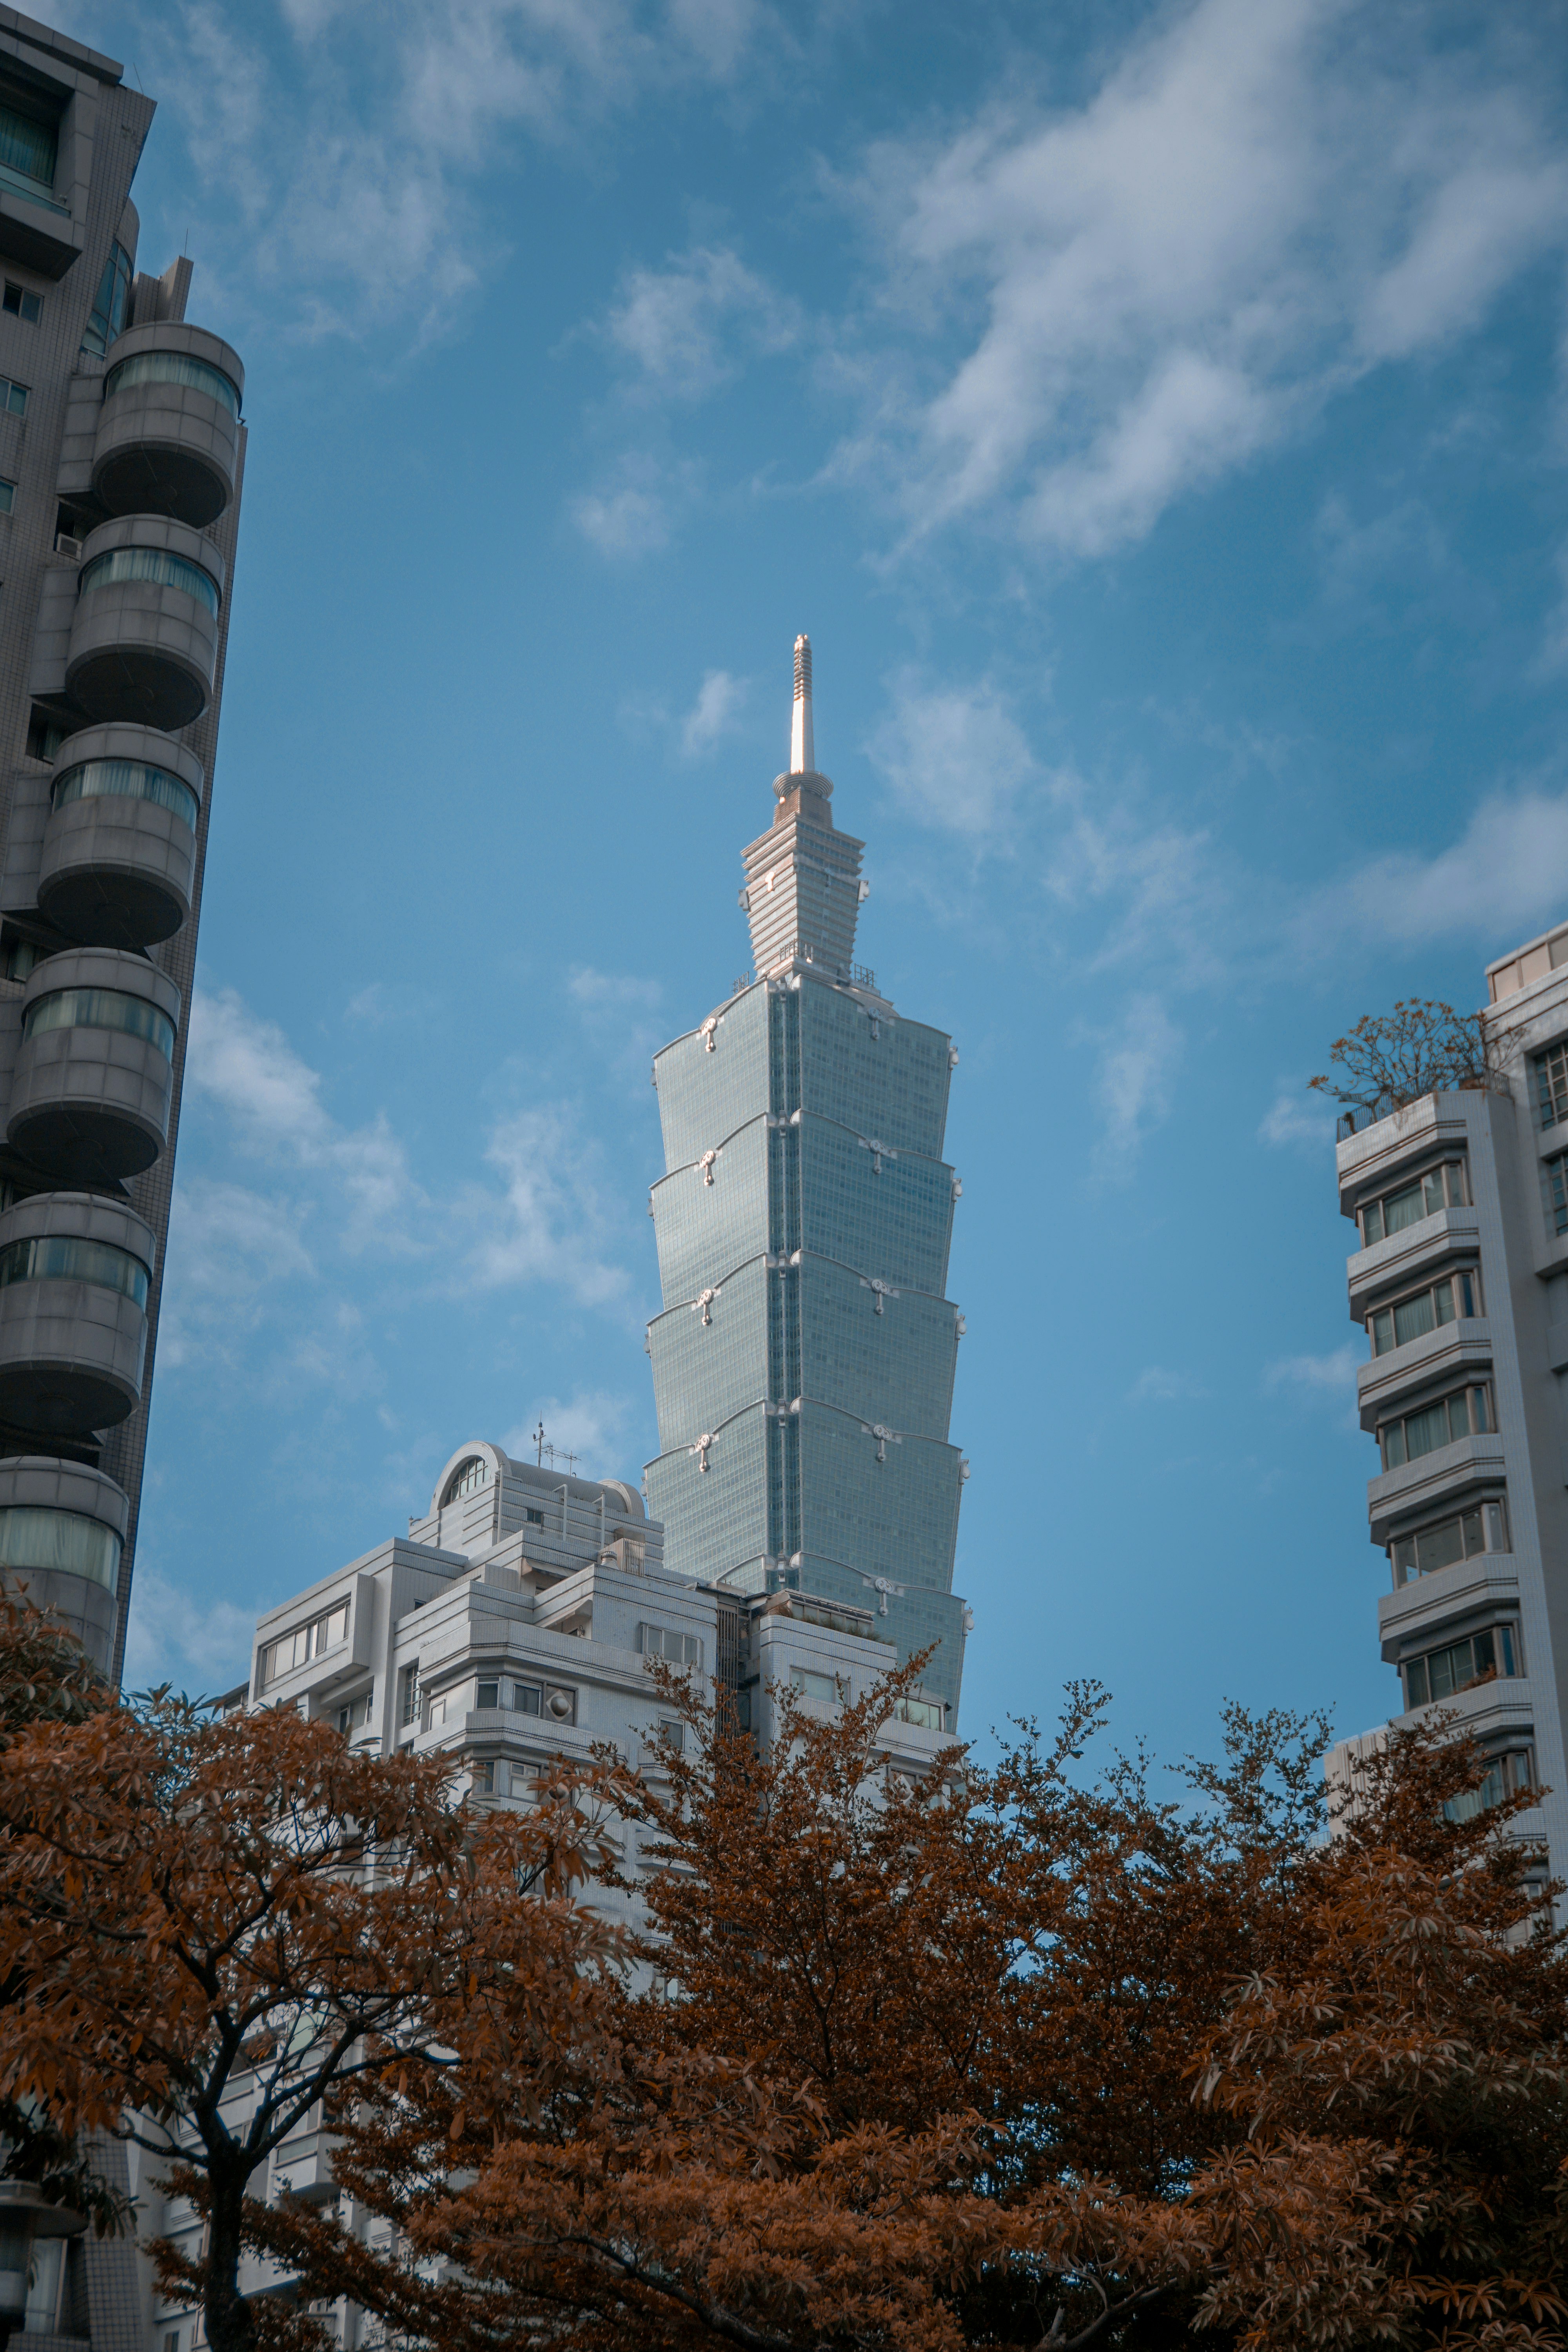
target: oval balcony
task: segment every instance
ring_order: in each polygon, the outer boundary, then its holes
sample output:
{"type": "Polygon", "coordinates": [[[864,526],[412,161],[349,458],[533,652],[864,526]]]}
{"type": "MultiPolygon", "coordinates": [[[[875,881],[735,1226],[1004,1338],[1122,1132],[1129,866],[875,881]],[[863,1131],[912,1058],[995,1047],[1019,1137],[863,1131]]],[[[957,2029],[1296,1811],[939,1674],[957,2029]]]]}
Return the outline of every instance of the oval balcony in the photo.
{"type": "Polygon", "coordinates": [[[39,1454],[0,1458],[0,1589],[25,1588],[34,1604],[58,1612],[103,1671],[110,1667],[116,1624],[116,1598],[121,1550],[129,1522],[129,1501],[122,1490],[100,1471],[74,1462],[39,1454]]]}
{"type": "Polygon", "coordinates": [[[0,1423],[42,1437],[79,1437],[125,1420],[140,1400],[146,1339],[146,1310],[154,1249],[153,1231],[132,1211],[84,1192],[35,1194],[0,1215],[0,1423]]]}
{"type": "Polygon", "coordinates": [[[79,949],[52,956],[33,969],[23,995],[22,1042],[17,1054],[6,1133],[16,1151],[62,1184],[100,1185],[126,1179],[153,1164],[166,1139],[173,1085],[173,1058],[180,1011],[180,994],[174,982],[142,958],[106,949],[79,949]]]}
{"type": "Polygon", "coordinates": [[[216,521],[232,499],[237,471],[244,371],[237,353],[219,337],[184,323],[163,321],[130,329],[108,351],[102,407],[94,446],[92,487],[102,505],[113,515],[160,514],[202,530],[216,521]]]}
{"type": "Polygon", "coordinates": [[[176,741],[150,729],[117,724],[84,730],[68,739],[56,760],[37,886],[39,910],[68,938],[87,945],[138,950],[171,938],[191,914],[204,772],[198,760],[176,741]]]}
{"type": "Polygon", "coordinates": [[[85,540],[65,673],[66,692],[92,722],[131,721],[172,733],[199,719],[211,696],[226,569],[214,542],[186,525],[162,516],[140,514],[101,524],[85,540]]]}

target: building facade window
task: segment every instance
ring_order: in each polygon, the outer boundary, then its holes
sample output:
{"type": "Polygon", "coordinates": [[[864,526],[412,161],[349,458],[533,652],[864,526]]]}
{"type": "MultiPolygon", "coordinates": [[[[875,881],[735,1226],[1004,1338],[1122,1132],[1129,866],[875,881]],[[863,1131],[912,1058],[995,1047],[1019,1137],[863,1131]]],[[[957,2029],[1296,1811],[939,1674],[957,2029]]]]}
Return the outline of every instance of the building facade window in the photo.
{"type": "Polygon", "coordinates": [[[26,414],[29,388],[6,377],[0,376],[0,407],[8,413],[18,415],[26,414]]]}
{"type": "Polygon", "coordinates": [[[16,486],[13,481],[0,478],[0,513],[9,513],[14,511],[16,486]]]}
{"type": "Polygon", "coordinates": [[[102,357],[110,342],[123,331],[129,299],[132,267],[130,257],[117,241],[112,243],[80,346],[82,351],[102,357]]]}
{"type": "Polygon", "coordinates": [[[116,1590],[121,1547],[121,1538],[113,1528],[86,1516],[44,1507],[16,1506],[0,1508],[0,1566],[13,1570],[57,1570],[81,1576],[112,1592],[116,1590]]]}
{"type": "Polygon", "coordinates": [[[544,1523],[544,1514],[542,1509],[525,1506],[524,1519],[526,1524],[533,1526],[542,1527],[544,1523]]]}
{"type": "Polygon", "coordinates": [[[1483,1384],[1461,1389],[1380,1426],[1378,1433],[1384,1469],[1392,1469],[1415,1460],[1442,1446],[1471,1435],[1486,1433],[1494,1426],[1487,1386],[1483,1384]]]}
{"type": "Polygon", "coordinates": [[[1485,1777],[1479,1786],[1444,1801],[1444,1816],[1452,1823],[1468,1821],[1501,1803],[1506,1798],[1536,1787],[1532,1748],[1521,1747],[1502,1751],[1492,1758],[1485,1777]]]}
{"type": "Polygon", "coordinates": [[[138,1306],[145,1307],[150,1282],[149,1269],[130,1253],[113,1245],[77,1236],[54,1235],[18,1240],[0,1248],[0,1289],[20,1281],[48,1279],[78,1279],[132,1298],[138,1306]]]}
{"type": "Polygon", "coordinates": [[[175,814],[195,832],[200,816],[197,795],[181,778],[152,763],[124,759],[102,759],[86,761],[63,772],[53,784],[51,804],[55,812],[81,799],[115,797],[150,802],[175,814]]]}
{"type": "Polygon", "coordinates": [[[906,1697],[894,1704],[893,1718],[918,1727],[941,1732],[945,1727],[945,1709],[941,1702],[915,1697],[906,1697]]]}
{"type": "Polygon", "coordinates": [[[237,386],[218,369],[190,355],[173,352],[151,352],[137,354],[117,364],[106,378],[103,395],[106,401],[121,390],[149,383],[168,383],[204,393],[238,417],[240,402],[237,386]]]}
{"type": "Polygon", "coordinates": [[[1516,1677],[1522,1672],[1517,1626],[1502,1622],[1450,1645],[1402,1662],[1407,1710],[1437,1701],[1498,1677],[1516,1677]]]}
{"type": "Polygon", "coordinates": [[[1474,1318],[1481,1315],[1479,1273],[1466,1267],[1389,1306],[1373,1310],[1368,1318],[1373,1355],[1382,1355],[1459,1318],[1474,1318]]]}
{"type": "Polygon", "coordinates": [[[39,323],[41,317],[41,297],[12,281],[5,281],[3,297],[0,297],[0,310],[18,317],[29,323],[39,323]]]}
{"type": "Polygon", "coordinates": [[[1552,1221],[1554,1232],[1560,1236],[1568,1231],[1568,1153],[1560,1153],[1543,1161],[1543,1175],[1547,1189],[1549,1213],[1552,1221]]]}
{"type": "Polygon", "coordinates": [[[374,1692],[365,1691],[337,1710],[336,1724],[339,1732],[347,1736],[363,1726],[369,1719],[374,1692]]]}
{"type": "Polygon", "coordinates": [[[1547,1128],[1568,1121],[1568,1040],[1564,1040],[1537,1058],[1535,1064],[1538,1108],[1541,1127],[1547,1128]]]}
{"type": "Polygon", "coordinates": [[[79,594],[86,595],[110,585],[134,583],[173,587],[200,603],[216,618],[220,602],[217,583],[201,567],[163,548],[127,545],[99,555],[84,567],[79,577],[79,594]]]}
{"type": "Polygon", "coordinates": [[[655,1624],[640,1623],[638,1630],[639,1651],[646,1656],[659,1656],[675,1666],[701,1668],[703,1658],[703,1644],[700,1637],[655,1624]]]}
{"type": "Polygon", "coordinates": [[[324,1613],[280,1636],[264,1647],[261,1654],[259,1686],[263,1688],[347,1639],[349,1607],[346,1599],[324,1613]]]}
{"type": "Polygon", "coordinates": [[[480,1710],[496,1710],[564,1722],[576,1721],[576,1692],[566,1687],[515,1679],[483,1677],[473,1685],[475,1706],[480,1710]]]}
{"type": "Polygon", "coordinates": [[[459,1464],[450,1476],[441,1497],[441,1507],[445,1508],[458,1498],[481,1488],[487,1482],[488,1467],[482,1456],[472,1456],[459,1464]]]}
{"type": "Polygon", "coordinates": [[[1463,1559],[1486,1552],[1507,1552],[1509,1546],[1506,1510],[1501,1498],[1492,1498],[1394,1539],[1389,1549],[1396,1583],[1405,1583],[1438,1571],[1463,1559]]]}
{"type": "Polygon", "coordinates": [[[1359,1212],[1363,1246],[1368,1247],[1447,1208],[1467,1205],[1469,1198],[1464,1160],[1454,1160],[1440,1164],[1387,1194],[1363,1204],[1359,1212]]]}
{"type": "Polygon", "coordinates": [[[791,1684],[794,1690],[801,1696],[831,1704],[842,1704],[846,1696],[842,1683],[837,1676],[796,1665],[791,1668],[791,1684]]]}
{"type": "Polygon", "coordinates": [[[403,1667],[399,1676],[399,1725],[405,1727],[417,1722],[420,1715],[420,1693],[419,1668],[417,1663],[403,1667]]]}
{"type": "Polygon", "coordinates": [[[52,194],[56,170],[58,132],[55,125],[0,99],[0,163],[6,173],[52,194]]]}
{"type": "Polygon", "coordinates": [[[175,1034],[172,1022],[154,1003],[131,994],[108,989],[79,988],[56,992],[40,998],[28,1007],[22,1024],[24,1040],[55,1030],[74,1027],[99,1028],[122,1032],[153,1044],[170,1061],[173,1057],[175,1034]]]}

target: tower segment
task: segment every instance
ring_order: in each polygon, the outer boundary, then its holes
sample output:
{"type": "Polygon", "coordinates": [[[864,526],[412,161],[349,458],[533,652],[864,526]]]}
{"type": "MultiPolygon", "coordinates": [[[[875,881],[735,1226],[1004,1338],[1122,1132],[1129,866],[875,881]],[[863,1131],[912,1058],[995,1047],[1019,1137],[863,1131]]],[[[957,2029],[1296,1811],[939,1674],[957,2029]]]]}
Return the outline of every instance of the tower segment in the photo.
{"type": "Polygon", "coordinates": [[[900,1015],[854,956],[864,845],[834,824],[831,781],[814,767],[811,646],[797,638],[789,769],[774,780],[773,824],[742,852],[754,969],[716,1009],[655,1058],[667,1172],[651,1192],[664,1308],[648,1328],[661,1451],[647,1470],[650,1508],[666,1523],[671,1567],[745,1594],[787,1589],[850,1612],[870,1611],[902,1658],[931,1646],[916,1706],[942,1709],[946,1728],[955,1722],[967,1611],[951,1589],[964,1462],[948,1434],[962,1315],[944,1294],[958,1179],[942,1156],[953,1049],[946,1034],[900,1015]]]}

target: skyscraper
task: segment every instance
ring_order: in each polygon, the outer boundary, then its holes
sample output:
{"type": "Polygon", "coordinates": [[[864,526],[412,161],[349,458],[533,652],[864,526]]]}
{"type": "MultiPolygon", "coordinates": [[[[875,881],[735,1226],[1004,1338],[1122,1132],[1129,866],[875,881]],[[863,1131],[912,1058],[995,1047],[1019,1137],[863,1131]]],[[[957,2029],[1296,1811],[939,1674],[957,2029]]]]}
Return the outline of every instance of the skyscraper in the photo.
{"type": "MultiPolygon", "coordinates": [[[[1568,1876],[1568,1769],[1563,1727],[1568,1696],[1568,925],[1562,925],[1488,968],[1493,1069],[1489,1085],[1431,1093],[1380,1119],[1342,1119],[1337,1158],[1341,1210],[1357,1227],[1347,1272],[1351,1318],[1366,1328],[1369,1355],[1358,1376],[1361,1424],[1379,1446],[1367,1492],[1371,1540],[1386,1553],[1389,1577],[1378,1610],[1382,1654],[1401,1680],[1396,1720],[1415,1720],[1435,1706],[1452,1711],[1489,1759],[1487,1780],[1469,1801],[1479,1811],[1518,1790],[1538,1789],[1540,1802],[1516,1820],[1515,1833],[1545,1845],[1553,1874],[1568,1876]]],[[[1374,1730],[1330,1750],[1330,1780],[1349,1784],[1374,1730]]]]}
{"type": "Polygon", "coordinates": [[[743,1594],[787,1589],[858,1608],[872,1605],[901,1659],[934,1643],[920,1703],[956,1718],[967,1610],[951,1591],[961,1489],[968,1469],[948,1435],[961,1316],[944,1295],[958,1178],[942,1158],[953,1050],[946,1034],[900,1016],[854,957],[863,844],[835,826],[830,781],[815,768],[810,644],[797,638],[790,769],[775,780],[773,825],[742,852],[754,970],[696,1027],[655,1057],[667,1172],[651,1193],[664,1308],[648,1328],[661,1452],[647,1470],[650,1508],[666,1525],[669,1567],[743,1594]]]}
{"type": "Polygon", "coordinates": [[[177,258],[160,278],[136,273],[138,219],[128,191],[155,109],[110,59],[7,9],[0,16],[0,718],[6,755],[0,774],[0,1576],[57,1609],[117,1676],[129,1601],[216,737],[245,445],[240,360],[220,338],[184,321],[192,264],[177,258]]]}

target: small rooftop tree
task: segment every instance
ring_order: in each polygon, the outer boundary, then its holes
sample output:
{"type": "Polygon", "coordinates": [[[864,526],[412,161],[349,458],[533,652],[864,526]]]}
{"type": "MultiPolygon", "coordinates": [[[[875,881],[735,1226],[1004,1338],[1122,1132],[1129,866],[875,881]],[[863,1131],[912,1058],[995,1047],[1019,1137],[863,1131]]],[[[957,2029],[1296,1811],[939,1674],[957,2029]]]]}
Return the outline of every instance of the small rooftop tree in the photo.
{"type": "Polygon", "coordinates": [[[1483,1013],[1462,1014],[1444,1001],[1398,1000],[1390,1014],[1364,1017],[1330,1047],[1337,1071],[1313,1076],[1310,1085],[1353,1110],[1363,1110],[1377,1120],[1434,1092],[1459,1090],[1509,1091],[1502,1066],[1516,1030],[1500,1028],[1483,1013]]]}

